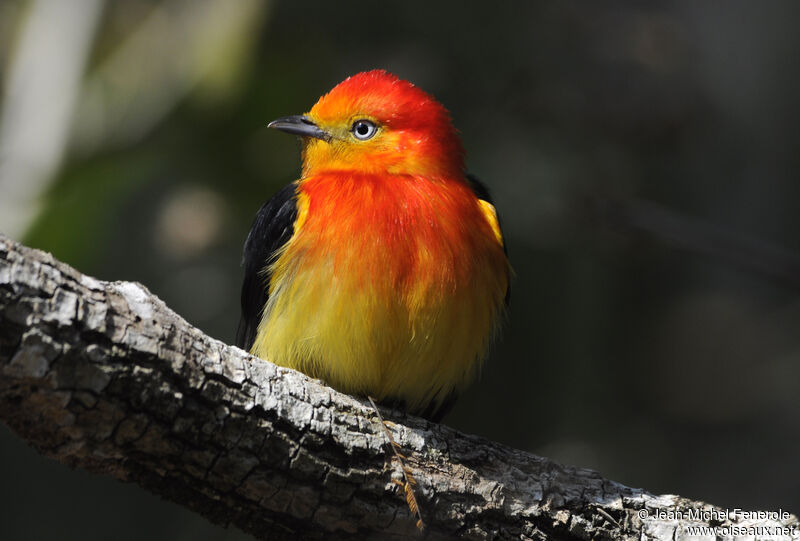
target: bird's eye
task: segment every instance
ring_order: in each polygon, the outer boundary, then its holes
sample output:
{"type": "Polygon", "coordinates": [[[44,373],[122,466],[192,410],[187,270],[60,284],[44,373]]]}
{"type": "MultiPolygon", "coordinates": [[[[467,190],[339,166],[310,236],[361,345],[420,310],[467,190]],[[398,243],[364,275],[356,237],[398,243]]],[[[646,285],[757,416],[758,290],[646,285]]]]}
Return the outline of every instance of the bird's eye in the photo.
{"type": "Polygon", "coordinates": [[[351,130],[355,138],[361,140],[367,140],[373,137],[377,131],[377,126],[373,122],[363,119],[354,122],[351,130]]]}

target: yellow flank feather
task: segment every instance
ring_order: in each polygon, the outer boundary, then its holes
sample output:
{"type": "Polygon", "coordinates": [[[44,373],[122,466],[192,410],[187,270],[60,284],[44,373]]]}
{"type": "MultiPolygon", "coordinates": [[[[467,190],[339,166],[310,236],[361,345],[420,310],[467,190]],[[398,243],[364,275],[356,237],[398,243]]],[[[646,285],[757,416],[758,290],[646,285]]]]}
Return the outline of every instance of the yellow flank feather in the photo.
{"type": "Polygon", "coordinates": [[[504,242],[495,207],[487,201],[480,199],[478,202],[483,213],[490,225],[498,243],[502,246],[504,242]]]}

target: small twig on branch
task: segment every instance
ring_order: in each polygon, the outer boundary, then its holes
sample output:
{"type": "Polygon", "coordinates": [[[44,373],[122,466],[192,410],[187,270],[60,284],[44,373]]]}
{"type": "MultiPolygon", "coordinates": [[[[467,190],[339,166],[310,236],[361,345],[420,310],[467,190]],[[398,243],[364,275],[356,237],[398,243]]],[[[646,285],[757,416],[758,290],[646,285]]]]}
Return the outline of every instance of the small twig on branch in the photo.
{"type": "Polygon", "coordinates": [[[395,440],[391,434],[390,430],[379,409],[372,397],[368,395],[369,402],[375,411],[381,424],[382,429],[386,436],[392,452],[400,465],[403,481],[395,480],[396,484],[402,488],[410,511],[416,518],[416,526],[420,531],[424,531],[425,526],[415,493],[414,488],[417,484],[415,478],[405,462],[405,456],[401,454],[399,450],[400,446],[395,440]]]}
{"type": "MultiPolygon", "coordinates": [[[[393,482],[381,432],[374,429],[372,411],[365,402],[337,392],[297,372],[280,368],[212,339],[187,323],[138,283],[102,282],[82,274],[46,254],[0,237],[0,418],[24,439],[53,459],[134,482],[200,513],[215,522],[234,525],[262,539],[418,539],[419,534],[398,486],[393,482]]],[[[567,466],[412,417],[396,415],[394,437],[416,475],[418,494],[425,509],[427,539],[684,539],[692,526],[717,527],[718,539],[734,539],[730,526],[771,528],[772,532],[800,529],[795,515],[721,519],[718,508],[677,496],[657,496],[610,481],[589,470],[567,466]]]]}

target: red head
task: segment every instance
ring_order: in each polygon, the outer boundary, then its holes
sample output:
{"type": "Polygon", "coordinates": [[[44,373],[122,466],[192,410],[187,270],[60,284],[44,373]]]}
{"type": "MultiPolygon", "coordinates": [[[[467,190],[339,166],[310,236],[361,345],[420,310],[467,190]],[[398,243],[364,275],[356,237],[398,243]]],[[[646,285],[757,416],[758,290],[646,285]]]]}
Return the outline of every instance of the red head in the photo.
{"type": "Polygon", "coordinates": [[[372,70],[349,77],[321,98],[304,117],[289,117],[273,122],[271,126],[304,136],[303,178],[326,171],[356,171],[366,173],[404,174],[431,177],[463,178],[464,154],[460,139],[451,122],[448,111],[431,96],[410,83],[382,70],[372,70]]]}

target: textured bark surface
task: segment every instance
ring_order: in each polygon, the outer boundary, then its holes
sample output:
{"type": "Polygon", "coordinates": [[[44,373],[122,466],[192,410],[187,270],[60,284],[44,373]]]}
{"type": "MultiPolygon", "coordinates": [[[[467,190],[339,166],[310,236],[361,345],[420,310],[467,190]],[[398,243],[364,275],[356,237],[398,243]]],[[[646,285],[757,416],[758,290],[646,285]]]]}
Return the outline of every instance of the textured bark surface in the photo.
{"type": "MultiPolygon", "coordinates": [[[[208,337],[181,318],[138,283],[104,282],[85,276],[50,256],[0,236],[0,419],[41,452],[64,463],[128,480],[191,508],[217,523],[232,524],[263,539],[393,539],[420,538],[400,489],[393,480],[399,477],[374,411],[363,401],[337,392],[297,372],[283,369],[208,337]]],[[[682,539],[690,537],[689,525],[718,527],[719,539],[733,539],[732,525],[766,528],[756,538],[789,539],[791,527],[800,530],[796,516],[721,517],[718,508],[676,496],[655,496],[602,478],[597,472],[564,465],[402,414],[386,412],[394,422],[393,432],[419,482],[418,495],[428,529],[427,539],[682,539]]]]}

